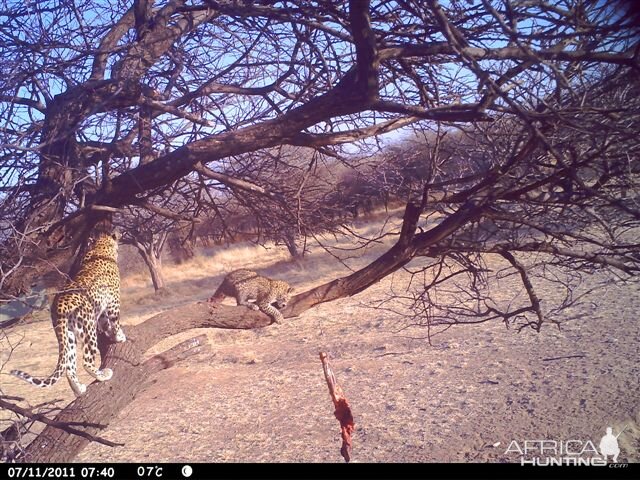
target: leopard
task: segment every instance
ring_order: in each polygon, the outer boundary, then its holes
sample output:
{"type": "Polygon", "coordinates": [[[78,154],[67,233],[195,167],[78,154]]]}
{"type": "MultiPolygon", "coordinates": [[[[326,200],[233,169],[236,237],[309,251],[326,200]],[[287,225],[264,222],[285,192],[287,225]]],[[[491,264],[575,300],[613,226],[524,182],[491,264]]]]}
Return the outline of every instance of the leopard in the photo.
{"type": "Polygon", "coordinates": [[[228,273],[213,295],[208,299],[209,303],[214,305],[219,303],[226,297],[235,297],[238,306],[242,305],[254,310],[259,310],[268,315],[276,324],[280,324],[285,320],[280,310],[286,307],[295,289],[286,282],[269,278],[247,269],[240,269],[228,273]],[[254,299],[255,303],[249,301],[254,299]]]}
{"type": "Polygon", "coordinates": [[[100,233],[83,257],[77,273],[54,298],[51,305],[51,315],[53,327],[58,341],[59,352],[57,364],[53,373],[47,379],[40,379],[20,370],[11,370],[12,374],[38,387],[45,388],[54,386],[65,373],[70,385],[76,396],[82,396],[86,391],[87,387],[79,381],[76,368],[77,342],[83,342],[83,362],[85,370],[98,381],[102,382],[110,380],[114,372],[108,368],[100,369],[95,362],[98,351],[97,333],[103,333],[108,340],[114,343],[126,342],[126,336],[120,325],[120,276],[117,262],[119,233],[100,233]]]}

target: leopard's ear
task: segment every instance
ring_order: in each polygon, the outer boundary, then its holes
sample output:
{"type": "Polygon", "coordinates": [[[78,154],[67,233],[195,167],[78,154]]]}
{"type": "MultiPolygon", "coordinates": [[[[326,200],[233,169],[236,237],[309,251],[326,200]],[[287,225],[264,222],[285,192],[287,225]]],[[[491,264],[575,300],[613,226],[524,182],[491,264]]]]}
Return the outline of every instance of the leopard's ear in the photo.
{"type": "Polygon", "coordinates": [[[295,287],[289,287],[289,290],[288,288],[287,293],[291,294],[291,293],[295,292],[295,287]]]}
{"type": "Polygon", "coordinates": [[[122,234],[120,230],[119,229],[115,229],[111,235],[112,238],[117,241],[120,241],[122,237],[122,234]]]}

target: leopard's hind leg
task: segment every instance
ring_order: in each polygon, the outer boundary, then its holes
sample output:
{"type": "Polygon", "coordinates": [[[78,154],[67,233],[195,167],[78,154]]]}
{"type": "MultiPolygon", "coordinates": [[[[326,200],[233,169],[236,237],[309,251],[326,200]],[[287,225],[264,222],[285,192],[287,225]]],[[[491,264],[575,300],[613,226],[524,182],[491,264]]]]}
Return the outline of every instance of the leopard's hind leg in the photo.
{"type": "Polygon", "coordinates": [[[87,301],[80,310],[81,316],[86,319],[83,325],[76,325],[76,333],[83,343],[83,364],[86,371],[93,377],[99,381],[105,381],[110,379],[113,373],[111,369],[100,370],[96,362],[98,350],[97,331],[100,327],[102,322],[104,328],[108,329],[114,326],[110,322],[106,312],[95,312],[92,306],[87,301]]]}
{"type": "Polygon", "coordinates": [[[110,305],[97,315],[98,316],[97,327],[98,331],[104,333],[112,342],[119,343],[126,341],[126,336],[120,325],[119,320],[120,315],[119,304],[113,301],[110,305]]]}
{"type": "Polygon", "coordinates": [[[245,306],[253,310],[259,310],[258,305],[249,301],[251,299],[249,295],[245,292],[241,290],[236,290],[235,295],[236,301],[238,306],[245,306]]]}
{"type": "Polygon", "coordinates": [[[89,335],[85,340],[83,347],[83,362],[85,370],[93,377],[101,382],[106,381],[111,379],[113,375],[113,371],[109,368],[101,369],[98,368],[96,362],[98,350],[96,334],[94,333],[89,335]]]}

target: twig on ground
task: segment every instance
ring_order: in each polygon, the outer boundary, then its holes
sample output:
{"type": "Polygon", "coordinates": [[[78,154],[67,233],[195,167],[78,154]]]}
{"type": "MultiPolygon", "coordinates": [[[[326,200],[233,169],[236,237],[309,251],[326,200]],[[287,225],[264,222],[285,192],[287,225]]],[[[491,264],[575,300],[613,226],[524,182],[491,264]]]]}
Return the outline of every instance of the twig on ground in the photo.
{"type": "Polygon", "coordinates": [[[74,428],[70,425],[99,428],[105,428],[105,426],[101,424],[86,422],[59,422],[52,420],[41,414],[35,413],[30,410],[0,399],[0,407],[13,412],[21,416],[43,423],[52,427],[60,429],[72,434],[83,437],[89,440],[109,446],[113,447],[122,446],[125,444],[112,442],[101,437],[92,435],[84,431],[74,428]]]}
{"type": "Polygon", "coordinates": [[[552,361],[564,359],[579,358],[583,358],[586,356],[583,354],[579,354],[577,355],[572,355],[555,357],[543,358],[542,361],[552,361]]]}

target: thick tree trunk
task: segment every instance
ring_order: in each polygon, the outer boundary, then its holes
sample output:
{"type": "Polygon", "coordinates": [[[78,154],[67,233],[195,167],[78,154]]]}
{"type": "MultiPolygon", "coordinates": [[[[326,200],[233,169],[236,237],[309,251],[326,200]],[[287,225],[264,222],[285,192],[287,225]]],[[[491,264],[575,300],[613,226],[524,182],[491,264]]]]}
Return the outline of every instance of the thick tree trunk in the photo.
{"type": "MultiPolygon", "coordinates": [[[[112,380],[102,383],[94,382],[88,389],[86,394],[73,402],[57,415],[55,422],[81,421],[106,425],[143,389],[153,373],[174,364],[177,357],[188,355],[189,345],[183,346],[178,354],[168,351],[142,363],[145,352],[162,340],[178,333],[195,328],[249,329],[269,326],[272,320],[262,312],[251,310],[245,307],[219,305],[213,306],[204,302],[176,308],[153,317],[138,325],[126,328],[127,341],[120,344],[100,345],[104,367],[110,367],[114,373],[112,380]]],[[[416,231],[421,209],[410,202],[405,211],[403,224],[398,242],[388,251],[366,267],[346,277],[337,279],[295,296],[282,313],[287,318],[297,316],[318,304],[357,294],[408,263],[418,252],[429,255],[439,254],[439,250],[428,251],[430,246],[448,236],[462,224],[480,215],[482,208],[474,203],[464,204],[458,211],[430,230],[416,235],[416,231]]],[[[43,431],[27,448],[25,461],[42,462],[70,462],[90,441],[48,425],[43,431]]],[[[99,433],[98,428],[88,427],[85,431],[94,435],[99,433]]],[[[202,342],[193,341],[194,346],[200,347],[202,342]]]]}
{"type": "MultiPolygon", "coordinates": [[[[112,379],[104,383],[94,382],[84,396],[78,398],[56,416],[56,421],[76,421],[80,418],[84,421],[97,423],[105,426],[144,389],[153,373],[169,366],[175,362],[167,362],[166,358],[175,358],[175,355],[164,353],[142,363],[143,355],[149,348],[163,339],[183,331],[194,328],[209,327],[242,329],[268,326],[271,320],[267,316],[244,307],[232,307],[221,305],[213,310],[206,302],[177,308],[154,317],[139,325],[126,328],[127,342],[110,345],[106,350],[103,365],[113,369],[114,375],[112,379]]],[[[25,462],[70,462],[88,444],[88,440],[52,427],[46,427],[40,435],[28,446],[25,462]]],[[[86,428],[87,432],[96,435],[102,435],[98,428],[86,428]]],[[[192,342],[194,347],[202,347],[203,341],[192,342]]]]}
{"type": "MultiPolygon", "coordinates": [[[[0,296],[18,296],[31,292],[31,287],[47,276],[47,286],[59,287],[69,279],[61,272],[74,272],[79,264],[72,266],[74,256],[93,231],[109,231],[111,224],[111,213],[106,211],[99,211],[87,210],[62,224],[54,225],[48,229],[31,231],[31,234],[20,237],[19,242],[14,242],[6,248],[11,252],[6,260],[20,259],[20,267],[5,280],[0,296]]],[[[11,269],[10,263],[4,264],[4,258],[0,260],[0,265],[6,271],[11,269]]]]}
{"type": "MultiPolygon", "coordinates": [[[[42,148],[36,184],[32,191],[27,214],[16,222],[16,228],[20,234],[15,242],[10,241],[6,244],[8,252],[7,259],[16,262],[20,258],[18,270],[4,282],[3,291],[10,295],[18,295],[25,292],[45,273],[55,270],[63,270],[79,246],[98,222],[111,219],[103,212],[90,209],[64,217],[64,213],[77,182],[86,174],[85,160],[78,151],[76,131],[81,122],[89,115],[114,108],[127,107],[135,104],[141,97],[143,88],[135,82],[118,82],[111,80],[85,82],[56,96],[47,108],[41,139],[42,148]]],[[[5,264],[5,259],[0,259],[0,264],[6,272],[10,264],[5,264]]]]}
{"type": "Polygon", "coordinates": [[[296,240],[296,236],[295,232],[290,229],[284,233],[284,242],[293,260],[298,262],[303,258],[303,254],[298,247],[296,240]]]}

